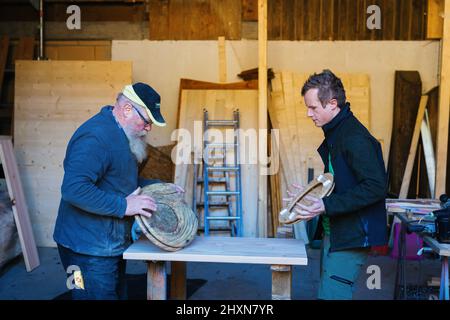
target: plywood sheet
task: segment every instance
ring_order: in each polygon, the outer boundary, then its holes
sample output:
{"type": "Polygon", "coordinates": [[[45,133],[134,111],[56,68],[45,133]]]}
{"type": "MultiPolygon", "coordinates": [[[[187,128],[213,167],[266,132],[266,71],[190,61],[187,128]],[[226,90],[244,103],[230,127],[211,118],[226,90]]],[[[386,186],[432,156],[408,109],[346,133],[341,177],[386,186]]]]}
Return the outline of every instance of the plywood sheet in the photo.
{"type": "Polygon", "coordinates": [[[55,246],[52,237],[60,196],[60,190],[63,174],[62,165],[68,141],[78,126],[99,111],[102,106],[114,103],[117,94],[122,90],[123,86],[131,82],[131,62],[89,61],[29,61],[17,60],[16,65],[14,134],[16,154],[20,173],[38,246],[55,246]]]}

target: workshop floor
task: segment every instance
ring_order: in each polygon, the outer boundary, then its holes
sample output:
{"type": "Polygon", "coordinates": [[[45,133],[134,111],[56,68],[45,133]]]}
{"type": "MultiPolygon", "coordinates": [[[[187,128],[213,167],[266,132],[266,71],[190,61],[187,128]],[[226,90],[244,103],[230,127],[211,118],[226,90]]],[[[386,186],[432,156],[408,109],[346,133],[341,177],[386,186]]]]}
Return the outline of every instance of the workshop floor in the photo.
{"type": "MultiPolygon", "coordinates": [[[[242,264],[188,263],[187,271],[189,300],[265,300],[271,298],[271,276],[270,267],[265,265],[242,264]]],[[[0,271],[0,300],[45,300],[57,298],[64,299],[68,298],[66,283],[66,275],[59,261],[57,250],[53,248],[39,248],[41,265],[30,273],[26,272],[22,256],[14,259],[0,271]]],[[[396,261],[386,256],[370,256],[356,286],[354,298],[360,300],[391,300],[393,296],[396,265],[396,261]],[[380,266],[381,275],[381,289],[368,290],[366,283],[371,273],[367,273],[367,268],[372,265],[380,266]]],[[[430,294],[437,294],[438,288],[428,288],[426,284],[432,277],[440,277],[440,261],[432,257],[419,261],[407,261],[407,279],[409,299],[430,299],[430,294]]],[[[300,300],[307,300],[316,299],[318,281],[319,259],[319,250],[308,249],[309,266],[293,267],[293,299],[300,300]]],[[[145,276],[146,266],[144,262],[133,261],[128,263],[127,270],[130,280],[129,297],[136,299],[145,299],[145,276]]]]}

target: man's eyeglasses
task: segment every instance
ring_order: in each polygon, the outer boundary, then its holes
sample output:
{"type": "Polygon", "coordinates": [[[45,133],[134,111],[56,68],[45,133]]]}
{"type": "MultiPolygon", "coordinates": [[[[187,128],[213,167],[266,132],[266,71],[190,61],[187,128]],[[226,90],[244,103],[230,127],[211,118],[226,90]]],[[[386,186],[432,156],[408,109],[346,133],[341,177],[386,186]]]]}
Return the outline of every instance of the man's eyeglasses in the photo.
{"type": "Polygon", "coordinates": [[[138,114],[145,124],[146,125],[151,125],[152,123],[152,122],[144,118],[143,116],[138,109],[134,106],[132,106],[133,108],[138,114]]]}

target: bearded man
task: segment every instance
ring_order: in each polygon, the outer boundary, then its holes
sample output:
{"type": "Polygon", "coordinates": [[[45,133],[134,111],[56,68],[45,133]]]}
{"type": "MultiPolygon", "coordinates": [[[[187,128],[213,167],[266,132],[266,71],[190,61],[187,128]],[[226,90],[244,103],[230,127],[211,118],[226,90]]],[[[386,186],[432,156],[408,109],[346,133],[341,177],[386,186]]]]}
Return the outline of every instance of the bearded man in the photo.
{"type": "Polygon", "coordinates": [[[126,262],[121,255],[132,242],[131,231],[135,215],[140,214],[149,217],[157,209],[155,200],[145,195],[139,195],[140,187],[159,181],[144,180],[138,177],[138,166],[146,157],[146,137],[154,125],[162,128],[166,123],[160,111],[160,95],[144,82],[126,86],[118,96],[114,106],[105,106],[95,115],[79,127],[69,141],[64,162],[64,175],[61,191],[61,199],[53,237],[58,246],[61,261],[65,269],[75,279],[72,299],[127,299],[125,276],[126,262]]]}

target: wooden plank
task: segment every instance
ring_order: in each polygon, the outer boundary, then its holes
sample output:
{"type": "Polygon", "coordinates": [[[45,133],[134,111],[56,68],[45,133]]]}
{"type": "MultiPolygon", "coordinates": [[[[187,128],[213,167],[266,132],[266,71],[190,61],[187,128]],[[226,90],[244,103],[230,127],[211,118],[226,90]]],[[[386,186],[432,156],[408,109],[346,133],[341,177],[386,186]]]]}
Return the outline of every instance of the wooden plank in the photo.
{"type": "Polygon", "coordinates": [[[14,62],[17,60],[33,60],[34,56],[34,53],[35,41],[34,37],[22,37],[21,39],[20,37],[15,53],[14,62]]]}
{"type": "Polygon", "coordinates": [[[149,40],[162,40],[166,39],[169,31],[169,2],[167,1],[154,0],[150,0],[149,7],[149,40]]]}
{"type": "Polygon", "coordinates": [[[428,0],[427,3],[428,7],[427,8],[427,31],[426,35],[427,39],[441,39],[443,35],[443,26],[444,20],[443,22],[444,6],[444,0],[428,0]]]}
{"type": "Polygon", "coordinates": [[[396,16],[396,11],[397,1],[389,0],[384,0],[383,2],[382,13],[382,26],[383,40],[395,40],[395,34],[396,22],[395,24],[396,16]]]}
{"type": "MultiPolygon", "coordinates": [[[[268,40],[282,40],[282,25],[283,21],[282,16],[282,11],[283,5],[282,7],[283,0],[273,0],[268,2],[268,40]]],[[[299,0],[296,2],[303,1],[299,0]]]]}
{"type": "Polygon", "coordinates": [[[446,192],[445,188],[446,180],[448,143],[450,102],[450,0],[445,0],[445,7],[444,30],[441,48],[442,48],[440,70],[440,93],[438,121],[437,149],[436,154],[436,191],[435,195],[438,196],[446,192]]]}
{"type": "Polygon", "coordinates": [[[166,273],[165,262],[159,261],[148,261],[147,278],[147,300],[167,300],[167,277],[166,273]]]}
{"type": "Polygon", "coordinates": [[[18,232],[27,271],[31,271],[40,265],[39,257],[29,215],[28,208],[22,185],[21,179],[18,168],[10,136],[0,136],[0,159],[3,167],[3,171],[5,175],[8,191],[12,204],[13,213],[18,232]]]}
{"type": "Polygon", "coordinates": [[[308,260],[304,243],[302,240],[291,239],[236,237],[196,237],[190,245],[182,250],[174,252],[165,251],[153,245],[149,240],[143,239],[139,240],[130,246],[123,254],[124,259],[135,260],[160,261],[179,261],[202,262],[227,263],[246,263],[259,264],[282,265],[307,265],[308,260]]]}
{"type": "Polygon", "coordinates": [[[242,20],[245,21],[258,21],[258,1],[256,0],[242,0],[242,20]]]}
{"type": "Polygon", "coordinates": [[[258,184],[258,212],[257,221],[259,230],[258,231],[258,235],[262,237],[267,237],[267,165],[264,164],[267,158],[267,135],[266,131],[268,126],[267,121],[268,116],[267,95],[268,82],[267,77],[267,0],[258,0],[258,61],[258,86],[259,90],[258,117],[258,127],[259,133],[263,132],[263,134],[259,134],[258,141],[258,157],[257,157],[259,165],[258,184]]]}
{"type": "Polygon", "coordinates": [[[335,1],[333,0],[321,0],[320,19],[321,31],[320,40],[331,41],[333,40],[333,28],[334,22],[333,24],[334,15],[333,17],[334,5],[335,1]]]}
{"type": "MultiPolygon", "coordinates": [[[[294,15],[295,13],[295,1],[283,1],[282,8],[281,23],[282,21],[281,28],[281,40],[295,40],[295,31],[296,33],[295,26],[296,20],[294,15]]],[[[258,21],[259,27],[261,24],[261,13],[259,13],[260,17],[258,21]]],[[[261,0],[258,0],[259,8],[261,8],[261,0]]]]}
{"type": "Polygon", "coordinates": [[[410,150],[408,156],[403,180],[400,189],[399,198],[404,199],[407,197],[410,184],[411,176],[414,163],[414,159],[416,156],[417,147],[419,140],[420,130],[421,126],[424,116],[425,112],[425,108],[428,100],[428,96],[422,96],[420,103],[415,125],[411,142],[410,150]]]}
{"type": "Polygon", "coordinates": [[[218,43],[219,69],[219,83],[223,83],[227,82],[227,67],[226,54],[226,50],[225,37],[219,37],[218,39],[218,43]]]}
{"type": "Polygon", "coordinates": [[[36,241],[39,246],[55,246],[52,235],[60,197],[60,185],[63,175],[62,165],[68,141],[78,126],[98,112],[102,106],[114,103],[118,92],[122,90],[125,85],[131,83],[132,62],[114,61],[32,61],[18,60],[16,64],[14,119],[14,137],[16,153],[19,170],[23,177],[23,188],[29,204],[29,209],[35,231],[36,241]]]}

